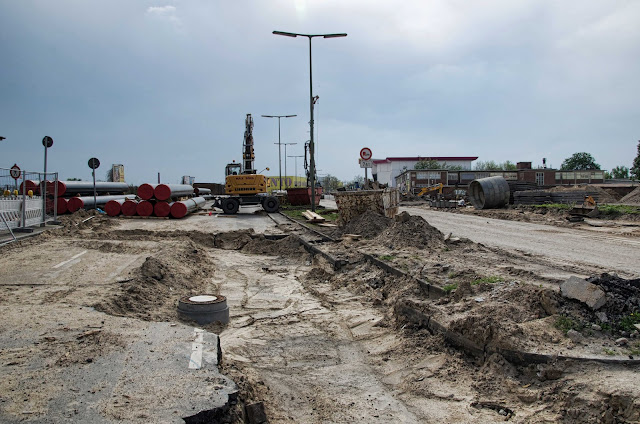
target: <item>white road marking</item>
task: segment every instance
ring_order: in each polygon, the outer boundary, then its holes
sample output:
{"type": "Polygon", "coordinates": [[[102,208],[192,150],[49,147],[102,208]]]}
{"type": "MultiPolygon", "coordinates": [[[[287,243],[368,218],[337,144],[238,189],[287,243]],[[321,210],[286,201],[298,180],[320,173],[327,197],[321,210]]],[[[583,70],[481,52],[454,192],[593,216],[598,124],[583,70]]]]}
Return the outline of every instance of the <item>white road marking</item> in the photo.
{"type": "Polygon", "coordinates": [[[189,362],[188,369],[198,369],[202,368],[203,346],[204,334],[204,330],[198,328],[194,328],[194,341],[192,344],[192,351],[189,362]]]}
{"type": "Polygon", "coordinates": [[[52,267],[55,269],[56,269],[63,266],[72,261],[87,253],[87,250],[85,250],[69,259],[58,264],[52,267]]]}

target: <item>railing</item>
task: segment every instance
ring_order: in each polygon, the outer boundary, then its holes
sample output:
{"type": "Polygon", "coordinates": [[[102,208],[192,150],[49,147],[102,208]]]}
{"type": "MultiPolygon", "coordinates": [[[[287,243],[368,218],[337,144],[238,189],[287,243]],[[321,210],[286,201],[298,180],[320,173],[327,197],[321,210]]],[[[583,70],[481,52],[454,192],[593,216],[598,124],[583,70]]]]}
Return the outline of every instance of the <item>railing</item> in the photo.
{"type": "Polygon", "coordinates": [[[46,193],[46,184],[40,182],[49,181],[58,181],[58,173],[43,173],[23,171],[16,169],[0,168],[0,244],[16,240],[14,232],[32,232],[34,226],[44,226],[49,222],[57,222],[57,211],[53,200],[57,195],[57,184],[53,184],[54,193],[46,193]]]}

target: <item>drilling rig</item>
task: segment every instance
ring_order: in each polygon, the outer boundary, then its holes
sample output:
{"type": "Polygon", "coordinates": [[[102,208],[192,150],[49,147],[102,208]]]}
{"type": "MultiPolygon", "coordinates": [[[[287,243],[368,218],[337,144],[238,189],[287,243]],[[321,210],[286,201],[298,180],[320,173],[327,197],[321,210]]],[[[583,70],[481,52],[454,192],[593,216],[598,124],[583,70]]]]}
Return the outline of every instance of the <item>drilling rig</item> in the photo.
{"type": "Polygon", "coordinates": [[[225,192],[226,196],[217,198],[213,206],[222,209],[225,214],[234,214],[238,212],[240,206],[250,206],[261,205],[266,212],[270,213],[278,211],[280,205],[278,199],[267,194],[266,185],[266,176],[257,173],[254,164],[255,157],[254,153],[253,128],[253,121],[251,114],[247,114],[245,121],[245,129],[243,143],[242,163],[233,162],[226,165],[225,170],[225,192]]]}

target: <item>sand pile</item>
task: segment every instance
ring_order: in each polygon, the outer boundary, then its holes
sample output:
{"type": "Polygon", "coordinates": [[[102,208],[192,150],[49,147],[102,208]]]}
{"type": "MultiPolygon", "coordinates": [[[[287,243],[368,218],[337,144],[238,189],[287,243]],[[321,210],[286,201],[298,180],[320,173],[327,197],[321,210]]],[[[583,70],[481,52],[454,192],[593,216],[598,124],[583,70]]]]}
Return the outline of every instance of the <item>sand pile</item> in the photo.
{"type": "Polygon", "coordinates": [[[150,321],[164,321],[177,319],[176,302],[182,296],[199,293],[206,288],[215,267],[206,252],[199,250],[194,243],[189,242],[179,247],[173,247],[146,258],[145,262],[139,267],[130,272],[130,279],[123,281],[119,293],[112,298],[93,306],[98,310],[115,316],[128,316],[150,321]]]}
{"type": "Polygon", "coordinates": [[[439,230],[432,226],[423,218],[419,216],[409,216],[408,220],[402,222],[398,221],[394,222],[392,226],[386,229],[376,237],[375,241],[383,245],[396,249],[400,249],[406,247],[427,248],[432,249],[442,248],[445,244],[443,235],[439,230]]]}
{"type": "Polygon", "coordinates": [[[636,205],[640,205],[640,187],[638,187],[631,192],[618,201],[619,204],[636,205]]]}
{"type": "Polygon", "coordinates": [[[588,195],[590,195],[599,203],[606,203],[608,204],[617,202],[617,198],[613,196],[606,190],[598,186],[586,184],[587,185],[565,186],[557,186],[552,188],[547,191],[552,192],[577,192],[581,193],[581,197],[588,195]]]}
{"type": "Polygon", "coordinates": [[[338,230],[339,235],[346,234],[358,234],[368,239],[375,237],[392,224],[393,220],[377,213],[371,210],[367,210],[366,212],[354,218],[338,230]]]}

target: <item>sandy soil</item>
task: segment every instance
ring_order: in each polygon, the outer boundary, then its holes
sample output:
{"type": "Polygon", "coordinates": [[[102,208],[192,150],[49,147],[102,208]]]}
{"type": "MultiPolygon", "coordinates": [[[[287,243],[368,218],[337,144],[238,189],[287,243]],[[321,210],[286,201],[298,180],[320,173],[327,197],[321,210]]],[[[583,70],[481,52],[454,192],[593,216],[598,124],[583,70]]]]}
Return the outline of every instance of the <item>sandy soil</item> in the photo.
{"type": "MultiPolygon", "coordinates": [[[[82,213],[66,217],[63,228],[1,248],[0,307],[4,318],[0,326],[1,401],[0,418],[7,422],[42,422],[60,406],[51,402],[52,393],[61,391],[59,379],[86,365],[88,358],[99,363],[133,342],[123,327],[127,321],[133,328],[147,322],[189,323],[176,314],[176,299],[188,294],[209,293],[226,295],[232,319],[228,325],[210,324],[204,330],[219,334],[223,353],[222,371],[240,386],[240,403],[264,402],[270,423],[380,422],[445,423],[509,421],[527,423],[637,422],[640,418],[638,367],[561,360],[547,365],[511,364],[499,355],[476,357],[452,347],[401,312],[399,306],[409,304],[479,343],[562,354],[597,354],[625,358],[639,349],[638,338],[629,333],[627,345],[616,345],[617,330],[590,332],[594,317],[583,306],[560,298],[557,284],[568,275],[600,274],[602,266],[584,268],[568,261],[486,246],[466,240],[448,240],[418,215],[396,222],[370,217],[341,231],[362,236],[317,245],[327,253],[349,259],[349,264],[337,271],[319,257],[312,257],[293,236],[270,240],[262,235],[285,234],[290,225],[277,225],[264,214],[244,213],[232,218],[203,214],[183,220],[116,220],[98,216],[82,223],[88,216],[82,213]],[[411,276],[441,287],[456,285],[449,296],[436,300],[427,298],[411,276]],[[395,277],[366,261],[361,253],[370,253],[406,272],[408,277],[395,277]],[[562,315],[581,325],[582,340],[572,341],[556,323],[562,315]],[[29,330],[37,340],[21,337],[26,322],[29,330]],[[43,361],[29,362],[27,357],[40,357],[43,361]]],[[[145,422],[145,416],[109,402],[96,411],[102,422],[145,422]]],[[[123,375],[119,385],[94,388],[108,398],[123,399],[120,387],[132,377],[123,375]]],[[[159,386],[166,400],[171,390],[159,386]]],[[[154,398],[146,397],[147,407],[153,407],[154,398]]]]}

